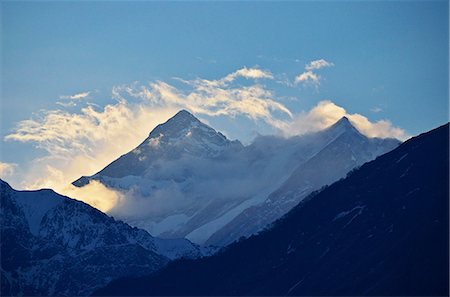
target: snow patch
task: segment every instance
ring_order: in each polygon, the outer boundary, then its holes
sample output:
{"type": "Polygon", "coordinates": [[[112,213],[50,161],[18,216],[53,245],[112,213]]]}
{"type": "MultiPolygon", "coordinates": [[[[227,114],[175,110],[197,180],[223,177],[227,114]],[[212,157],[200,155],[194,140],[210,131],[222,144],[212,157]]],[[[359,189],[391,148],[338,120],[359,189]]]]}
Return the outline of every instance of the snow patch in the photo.
{"type": "Polygon", "coordinates": [[[366,206],[360,206],[360,205],[355,207],[350,210],[344,211],[336,215],[333,220],[334,221],[341,219],[352,213],[353,213],[357,210],[356,214],[350,219],[344,227],[344,228],[352,222],[356,217],[360,215],[366,206]]]}
{"type": "Polygon", "coordinates": [[[406,154],[405,154],[399,158],[396,162],[397,163],[398,163],[404,159],[408,154],[407,152],[406,154]]]}
{"type": "Polygon", "coordinates": [[[63,203],[63,198],[54,192],[50,190],[41,190],[32,192],[25,191],[16,193],[15,198],[21,207],[24,213],[28,223],[30,231],[33,235],[38,236],[41,222],[46,213],[52,209],[63,203]]]}

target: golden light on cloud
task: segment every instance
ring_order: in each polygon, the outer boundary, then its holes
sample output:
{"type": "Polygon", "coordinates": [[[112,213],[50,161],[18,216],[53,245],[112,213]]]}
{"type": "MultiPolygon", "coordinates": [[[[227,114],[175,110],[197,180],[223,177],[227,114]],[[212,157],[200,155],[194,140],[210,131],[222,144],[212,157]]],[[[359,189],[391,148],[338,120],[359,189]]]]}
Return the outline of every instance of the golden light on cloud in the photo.
{"type": "Polygon", "coordinates": [[[410,137],[403,129],[393,126],[391,122],[386,120],[380,120],[372,123],[368,118],[360,114],[351,114],[347,112],[347,110],[329,100],[324,100],[320,102],[308,112],[303,112],[295,116],[294,120],[283,128],[283,133],[287,136],[299,135],[320,130],[332,125],[345,115],[351,121],[360,132],[369,137],[390,138],[396,138],[401,140],[405,140],[410,137]]]}
{"type": "Polygon", "coordinates": [[[121,194],[119,192],[109,189],[101,183],[97,181],[93,180],[86,185],[82,187],[76,187],[72,185],[69,185],[61,189],[55,189],[59,194],[67,196],[84,202],[102,211],[103,212],[107,212],[113,208],[118,202],[121,194]]]}
{"type": "MultiPolygon", "coordinates": [[[[295,114],[288,107],[278,100],[274,92],[266,86],[254,82],[244,85],[232,83],[238,76],[247,79],[273,79],[271,72],[257,68],[248,68],[244,67],[217,80],[197,79],[189,81],[180,80],[187,88],[179,88],[162,81],[155,81],[145,85],[133,84],[117,86],[112,89],[112,98],[116,101],[101,108],[88,105],[75,112],[59,109],[43,111],[33,118],[19,122],[13,132],[5,137],[6,140],[32,143],[37,147],[48,152],[47,156],[33,160],[23,175],[13,186],[27,189],[52,188],[60,193],[86,202],[104,211],[111,209],[120,197],[120,193],[113,192],[99,183],[90,184],[80,189],[71,186],[71,182],[82,176],[92,175],[99,171],[121,155],[130,151],[142,142],[156,125],[164,122],[181,109],[186,109],[198,116],[224,116],[232,118],[239,116],[266,123],[270,127],[286,136],[298,135],[319,130],[331,125],[345,115],[364,134],[370,137],[395,137],[403,140],[408,137],[404,130],[395,127],[387,120],[372,122],[367,118],[359,114],[350,114],[343,108],[328,100],[321,101],[310,110],[295,114]]],[[[318,60],[308,66],[310,71],[333,65],[323,60],[318,60]]],[[[4,173],[13,170],[13,166],[1,166],[4,173]]]]}
{"type": "Polygon", "coordinates": [[[13,163],[10,163],[0,162],[0,178],[4,178],[12,175],[13,174],[14,174],[16,167],[17,169],[17,164],[13,163]]]}

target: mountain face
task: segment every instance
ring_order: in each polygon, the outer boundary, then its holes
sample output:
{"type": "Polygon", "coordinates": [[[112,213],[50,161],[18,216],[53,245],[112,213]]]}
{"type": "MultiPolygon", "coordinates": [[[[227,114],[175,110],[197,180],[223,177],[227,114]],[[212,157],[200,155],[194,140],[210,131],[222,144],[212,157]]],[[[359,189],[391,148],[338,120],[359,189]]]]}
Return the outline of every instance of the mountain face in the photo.
{"type": "Polygon", "coordinates": [[[155,274],[146,277],[119,279],[95,294],[104,296],[183,295],[221,296],[225,295],[332,296],[342,295],[353,296],[371,295],[410,296],[448,295],[449,286],[449,124],[411,139],[389,153],[385,154],[353,171],[345,178],[318,192],[311,194],[268,230],[250,238],[233,244],[214,256],[196,260],[182,260],[174,262],[155,274]]]}
{"type": "Polygon", "coordinates": [[[1,288],[2,296],[13,295],[38,295],[85,296],[114,279],[125,276],[147,274],[159,269],[173,259],[180,257],[199,257],[204,252],[186,240],[164,240],[153,238],[146,231],[131,227],[123,222],[117,221],[84,203],[60,195],[50,190],[28,191],[16,191],[0,179],[1,206],[1,288]]]}
{"type": "MultiPolygon", "coordinates": [[[[185,156],[196,156],[208,158],[216,156],[225,151],[242,148],[242,144],[238,141],[229,141],[225,136],[204,124],[187,111],[181,110],[173,117],[163,124],[159,125],[153,129],[148,138],[135,149],[114,161],[94,176],[101,180],[101,177],[114,178],[122,178],[128,176],[140,176],[153,171],[158,171],[162,162],[172,160],[178,160],[185,156]]],[[[75,186],[81,186],[89,182],[89,178],[83,177],[73,183],[75,186]]]]}
{"type": "Polygon", "coordinates": [[[310,193],[334,182],[345,176],[347,172],[367,161],[373,160],[377,156],[394,148],[398,145],[398,141],[390,139],[368,138],[363,135],[355,128],[351,124],[345,116],[334,125],[320,133],[322,138],[329,140],[325,146],[319,146],[320,150],[300,164],[278,189],[271,193],[264,202],[246,209],[242,213],[213,235],[206,243],[223,246],[232,242],[237,238],[244,237],[256,233],[288,212],[310,193]]]}
{"type": "Polygon", "coordinates": [[[121,157],[93,176],[80,178],[73,185],[82,186],[95,179],[110,188],[121,192],[125,198],[108,213],[134,226],[145,229],[155,236],[166,238],[186,238],[198,244],[224,246],[242,237],[246,237],[257,232],[283,215],[310,193],[345,176],[348,171],[398,146],[399,140],[368,138],[358,132],[345,117],[327,129],[316,133],[287,139],[273,136],[262,136],[246,147],[237,141],[230,141],[220,133],[202,123],[187,111],[181,111],[165,123],[156,127],[141,145],[121,157]]]}

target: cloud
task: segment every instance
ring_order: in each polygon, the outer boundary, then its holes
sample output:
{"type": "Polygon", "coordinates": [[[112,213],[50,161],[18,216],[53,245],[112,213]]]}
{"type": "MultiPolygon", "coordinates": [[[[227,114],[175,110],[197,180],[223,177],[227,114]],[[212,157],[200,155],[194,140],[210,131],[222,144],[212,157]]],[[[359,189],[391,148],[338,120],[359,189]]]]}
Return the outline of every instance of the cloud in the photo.
{"type": "Polygon", "coordinates": [[[72,95],[62,95],[58,97],[61,99],[77,100],[81,100],[84,99],[89,96],[91,92],[89,91],[87,92],[83,92],[72,95]]]}
{"type": "Polygon", "coordinates": [[[313,71],[321,69],[334,66],[334,63],[330,62],[327,61],[323,59],[318,59],[320,60],[316,60],[312,61],[305,66],[305,71],[302,73],[296,76],[294,80],[294,84],[303,84],[315,86],[317,89],[320,84],[321,78],[321,77],[313,71]]]}
{"type": "Polygon", "coordinates": [[[185,83],[192,85],[198,85],[198,86],[202,85],[212,87],[227,87],[238,78],[241,77],[249,80],[268,79],[274,79],[274,78],[271,72],[267,70],[263,70],[255,67],[251,68],[244,67],[231,73],[220,79],[215,80],[199,79],[189,81],[178,78],[177,79],[185,83]]]}
{"type": "Polygon", "coordinates": [[[302,112],[296,115],[292,122],[285,126],[282,130],[283,134],[287,136],[300,135],[313,132],[318,131],[330,126],[345,115],[360,132],[369,137],[392,138],[396,138],[401,140],[405,140],[410,137],[404,130],[398,127],[394,127],[390,121],[386,120],[380,120],[372,123],[367,117],[356,113],[351,114],[345,109],[328,100],[321,101],[308,112],[302,112]]]}
{"type": "Polygon", "coordinates": [[[122,154],[136,147],[142,140],[146,138],[150,130],[173,115],[178,110],[168,108],[153,108],[140,104],[133,104],[123,101],[114,104],[106,105],[103,109],[97,110],[92,106],[83,107],[79,113],[71,113],[60,110],[45,111],[39,117],[19,122],[14,132],[6,136],[5,140],[10,140],[33,143],[36,147],[47,151],[48,155],[42,158],[33,160],[27,174],[23,177],[22,187],[29,189],[34,189],[43,187],[54,188],[61,184],[68,184],[82,175],[92,175],[122,154]]]}
{"type": "MultiPolygon", "coordinates": [[[[218,80],[199,79],[192,81],[184,81],[186,88],[179,89],[165,82],[155,81],[145,85],[134,84],[117,86],[112,89],[112,98],[114,102],[103,107],[87,104],[72,112],[60,109],[41,111],[29,119],[19,122],[11,133],[4,140],[31,143],[38,148],[46,151],[47,155],[32,161],[18,186],[25,189],[52,188],[64,193],[64,187],[83,175],[93,175],[113,160],[136,147],[156,125],[165,121],[181,109],[189,110],[197,115],[234,117],[243,116],[256,121],[262,121],[272,126],[281,126],[283,117],[292,118],[291,112],[282,104],[276,101],[274,94],[261,85],[253,83],[243,86],[237,86],[232,83],[238,76],[251,80],[272,77],[270,72],[255,68],[244,67],[218,80]]],[[[70,191],[74,198],[85,199],[86,195],[80,195],[81,191],[70,191]]]]}
{"type": "Polygon", "coordinates": [[[64,102],[57,101],[56,104],[64,107],[75,107],[77,105],[74,101],[64,102]]]}
{"type": "Polygon", "coordinates": [[[5,178],[13,175],[14,174],[17,167],[17,164],[13,163],[10,163],[0,162],[0,178],[4,179],[5,178]]]}
{"type": "Polygon", "coordinates": [[[274,78],[270,72],[254,68],[252,69],[242,68],[220,79],[216,80],[198,79],[189,81],[180,79],[188,88],[187,90],[181,90],[165,82],[160,81],[152,82],[147,86],[125,85],[114,88],[113,92],[117,100],[124,100],[126,95],[146,100],[151,106],[168,107],[180,109],[187,109],[198,115],[217,116],[228,116],[235,117],[241,115],[254,120],[261,120],[275,127],[281,123],[275,114],[280,113],[287,117],[293,117],[289,109],[275,99],[274,93],[263,86],[259,84],[252,84],[248,86],[236,86],[232,84],[236,77],[244,77],[248,79],[269,78],[274,78]]]}
{"type": "Polygon", "coordinates": [[[84,202],[104,212],[110,211],[118,202],[122,198],[122,194],[118,191],[111,190],[98,181],[90,181],[88,184],[80,188],[72,185],[68,185],[64,187],[60,188],[56,188],[55,191],[62,195],[68,196],[84,202]]]}
{"type": "Polygon", "coordinates": [[[316,85],[320,84],[320,80],[319,82],[320,77],[316,74],[311,71],[306,71],[297,76],[294,81],[295,84],[304,83],[312,83],[310,84],[316,85]]]}
{"type": "Polygon", "coordinates": [[[273,91],[255,81],[259,79],[272,79],[273,75],[267,70],[245,67],[216,80],[201,79],[187,80],[177,79],[183,83],[177,87],[164,81],[153,81],[144,86],[137,83],[117,86],[112,89],[112,103],[102,107],[84,102],[74,111],[69,112],[61,109],[41,111],[29,119],[19,122],[11,133],[4,140],[30,143],[47,152],[46,156],[33,160],[14,186],[28,189],[51,188],[70,196],[97,205],[101,210],[110,208],[113,201],[120,201],[120,193],[112,193],[101,185],[95,184],[78,189],[71,188],[70,183],[84,175],[93,175],[119,156],[131,150],[141,143],[155,126],[165,121],[181,109],[186,109],[201,117],[205,116],[214,117],[222,116],[230,118],[243,117],[249,119],[255,123],[262,123],[286,136],[297,135],[316,131],[332,124],[346,114],[361,132],[371,137],[396,137],[402,139],[409,137],[404,130],[395,127],[387,120],[372,122],[362,115],[350,113],[330,101],[322,101],[310,111],[305,111],[295,114],[280,101],[273,91]],[[234,82],[239,77],[247,79],[243,85],[234,82]],[[99,201],[108,201],[103,204],[93,199],[89,194],[94,192],[99,201]]]}
{"type": "Polygon", "coordinates": [[[318,59],[320,60],[315,60],[310,62],[309,64],[305,66],[305,70],[309,71],[316,70],[323,68],[330,67],[334,66],[334,63],[330,62],[327,61],[323,59],[318,59]]]}
{"type": "Polygon", "coordinates": [[[230,82],[237,78],[237,77],[241,77],[249,79],[273,79],[273,76],[270,71],[262,70],[258,68],[248,68],[244,67],[226,76],[223,80],[229,82],[230,82]]]}
{"type": "Polygon", "coordinates": [[[379,113],[379,112],[383,111],[383,109],[379,107],[375,107],[370,110],[375,113],[379,113]]]}

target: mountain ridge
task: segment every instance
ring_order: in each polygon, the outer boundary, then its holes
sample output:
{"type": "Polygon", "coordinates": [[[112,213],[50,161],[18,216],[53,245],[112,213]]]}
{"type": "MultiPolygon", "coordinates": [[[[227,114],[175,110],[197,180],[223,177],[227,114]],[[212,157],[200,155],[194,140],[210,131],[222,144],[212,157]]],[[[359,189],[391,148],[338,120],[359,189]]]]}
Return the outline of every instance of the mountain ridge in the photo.
{"type": "Polygon", "coordinates": [[[350,170],[397,146],[400,142],[390,139],[379,140],[362,135],[345,116],[323,131],[286,139],[274,137],[261,136],[248,146],[244,146],[239,142],[229,140],[219,132],[200,121],[187,111],[182,110],[164,123],[157,126],[139,146],[119,158],[91,177],[83,177],[73,183],[77,186],[83,186],[91,180],[96,180],[113,190],[121,191],[126,198],[121,204],[111,210],[110,214],[119,217],[134,226],[146,229],[153,235],[168,238],[178,238],[185,237],[199,244],[226,245],[243,236],[249,236],[285,213],[309,193],[344,176],[350,170]],[[290,177],[301,166],[310,170],[315,156],[327,148],[346,156],[338,165],[333,155],[326,155],[320,164],[319,175],[313,184],[304,186],[304,194],[291,201],[281,201],[282,207],[273,212],[273,204],[265,203],[290,177]],[[247,215],[250,210],[260,212],[258,222],[247,223],[247,215]],[[137,218],[136,212],[142,212],[142,203],[149,209],[148,214],[137,218]],[[336,163],[334,167],[328,168],[326,162],[336,163]],[[249,227],[237,231],[238,225],[249,227]],[[351,152],[353,147],[361,152],[351,152]],[[260,210],[255,209],[259,205],[260,210]]]}
{"type": "Polygon", "coordinates": [[[447,294],[449,287],[448,257],[449,239],[449,200],[449,125],[447,124],[431,131],[412,138],[400,146],[353,171],[346,177],[321,190],[310,195],[270,228],[257,235],[231,245],[212,257],[192,261],[181,260],[150,276],[117,280],[94,294],[101,296],[109,295],[200,296],[262,296],[363,295],[430,296],[447,294]]]}
{"type": "Polygon", "coordinates": [[[130,226],[106,215],[85,203],[60,195],[49,189],[34,191],[16,191],[0,178],[1,214],[1,264],[2,272],[1,283],[2,295],[88,295],[97,288],[107,284],[112,279],[126,275],[137,275],[152,272],[167,264],[170,260],[180,257],[200,257],[209,252],[185,240],[165,240],[154,238],[145,231],[130,226]]]}

